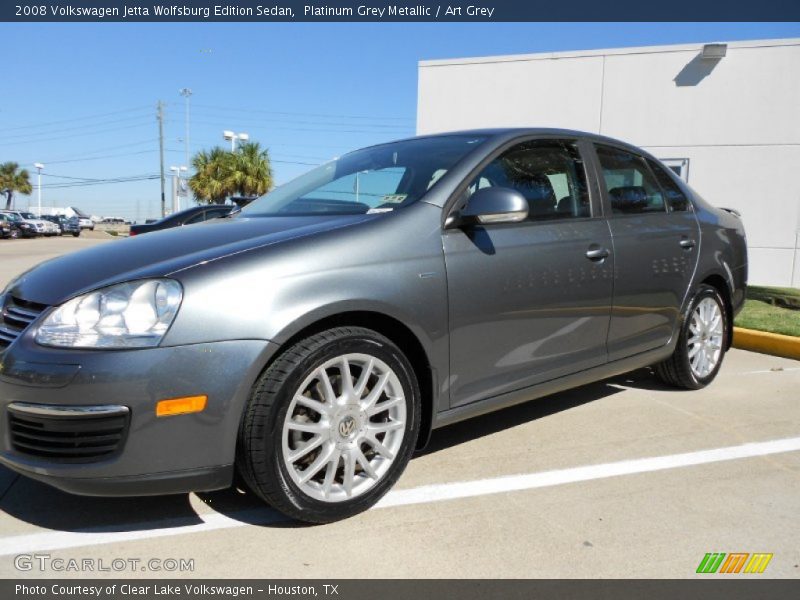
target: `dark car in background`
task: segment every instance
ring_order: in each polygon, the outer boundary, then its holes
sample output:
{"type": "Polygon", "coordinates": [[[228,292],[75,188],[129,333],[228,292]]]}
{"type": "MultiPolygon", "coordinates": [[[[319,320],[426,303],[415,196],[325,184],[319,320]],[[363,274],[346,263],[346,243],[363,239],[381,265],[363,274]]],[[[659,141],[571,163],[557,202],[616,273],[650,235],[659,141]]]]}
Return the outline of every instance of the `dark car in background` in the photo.
{"type": "Polygon", "coordinates": [[[159,220],[143,224],[137,224],[131,225],[129,234],[131,237],[145,233],[203,222],[225,216],[237,207],[230,205],[204,205],[190,208],[167,216],[159,220]]]}
{"type": "Polygon", "coordinates": [[[10,238],[27,237],[37,237],[39,234],[35,225],[21,218],[16,212],[4,211],[0,211],[0,221],[1,221],[10,225],[10,238]]]}
{"type": "Polygon", "coordinates": [[[10,238],[14,239],[19,237],[20,233],[18,227],[9,220],[6,220],[5,215],[0,214],[0,239],[6,239],[10,238]]]}
{"type": "MultiPolygon", "coordinates": [[[[710,205],[653,156],[642,149],[604,136],[554,129],[496,129],[419,137],[358,150],[325,164],[259,198],[236,215],[198,227],[182,227],[99,246],[50,260],[17,277],[3,292],[0,326],[0,462],[18,472],[72,492],[99,495],[161,494],[220,489],[232,485],[235,472],[256,496],[290,516],[309,522],[327,522],[351,516],[374,505],[397,481],[415,449],[424,447],[432,429],[560,391],[649,366],[665,383],[685,389],[699,389],[714,381],[732,341],[732,319],[744,303],[748,266],[744,226],[737,214],[710,205]]],[[[533,441],[515,452],[537,452],[533,441]]]]}
{"type": "Polygon", "coordinates": [[[63,215],[42,215],[40,218],[51,222],[57,225],[60,231],[59,235],[69,234],[79,238],[81,232],[81,228],[79,224],[79,219],[76,217],[67,217],[63,215]]]}

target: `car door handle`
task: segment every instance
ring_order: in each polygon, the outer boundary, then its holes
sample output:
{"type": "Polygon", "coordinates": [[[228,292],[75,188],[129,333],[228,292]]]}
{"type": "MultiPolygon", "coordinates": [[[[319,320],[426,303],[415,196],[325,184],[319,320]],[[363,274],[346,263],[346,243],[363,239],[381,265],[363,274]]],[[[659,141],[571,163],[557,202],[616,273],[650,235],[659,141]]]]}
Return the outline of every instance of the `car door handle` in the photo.
{"type": "Polygon", "coordinates": [[[592,247],[586,251],[585,256],[589,259],[595,261],[599,261],[604,259],[608,257],[610,253],[607,248],[599,247],[592,247]]]}
{"type": "Polygon", "coordinates": [[[695,247],[696,243],[694,239],[686,238],[685,237],[680,240],[679,244],[682,248],[687,249],[691,249],[695,247]]]}

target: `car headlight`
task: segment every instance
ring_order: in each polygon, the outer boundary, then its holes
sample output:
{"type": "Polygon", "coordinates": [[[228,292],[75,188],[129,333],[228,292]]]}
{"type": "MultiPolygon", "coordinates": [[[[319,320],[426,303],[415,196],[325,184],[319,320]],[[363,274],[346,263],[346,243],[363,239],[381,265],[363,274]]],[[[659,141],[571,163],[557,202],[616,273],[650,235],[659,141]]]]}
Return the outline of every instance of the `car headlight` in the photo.
{"type": "Polygon", "coordinates": [[[36,331],[35,340],[42,345],[73,348],[140,348],[157,346],[175,318],[182,299],[182,287],[177,281],[166,279],[153,279],[118,284],[73,298],[50,313],[36,331]]]}

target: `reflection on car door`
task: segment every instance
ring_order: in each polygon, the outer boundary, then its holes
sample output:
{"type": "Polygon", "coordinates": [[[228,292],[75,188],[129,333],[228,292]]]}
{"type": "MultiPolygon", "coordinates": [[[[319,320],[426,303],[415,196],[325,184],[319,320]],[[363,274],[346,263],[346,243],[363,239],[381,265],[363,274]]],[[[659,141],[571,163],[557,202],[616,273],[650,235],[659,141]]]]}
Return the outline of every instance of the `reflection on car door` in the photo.
{"type": "Polygon", "coordinates": [[[661,166],[623,149],[604,145],[596,145],[598,163],[605,189],[606,204],[614,247],[615,265],[614,296],[608,342],[609,360],[614,360],[666,345],[673,333],[697,263],[699,238],[699,227],[690,203],[661,166]]]}
{"type": "Polygon", "coordinates": [[[529,217],[525,222],[446,229],[443,240],[449,293],[451,376],[449,382],[451,408],[606,363],[606,341],[609,325],[613,275],[613,255],[603,256],[612,246],[607,221],[596,216],[598,203],[592,210],[584,161],[576,145],[571,141],[537,140],[516,144],[489,163],[469,185],[461,204],[475,188],[493,185],[514,188],[521,192],[529,202],[529,217]]]}

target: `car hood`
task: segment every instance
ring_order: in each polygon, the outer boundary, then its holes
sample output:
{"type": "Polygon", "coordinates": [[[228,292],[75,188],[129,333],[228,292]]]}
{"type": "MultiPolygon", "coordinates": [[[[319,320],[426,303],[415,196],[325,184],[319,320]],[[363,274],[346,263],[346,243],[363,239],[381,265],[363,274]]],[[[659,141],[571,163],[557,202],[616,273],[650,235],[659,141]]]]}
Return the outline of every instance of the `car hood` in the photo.
{"type": "Polygon", "coordinates": [[[78,294],[119,282],[147,277],[160,277],[199,264],[237,253],[360,223],[380,217],[380,215],[346,215],[342,216],[265,217],[221,219],[206,223],[158,231],[141,236],[113,241],[44,262],[23,274],[11,286],[11,294],[24,300],[47,305],[58,304],[78,294]]]}

